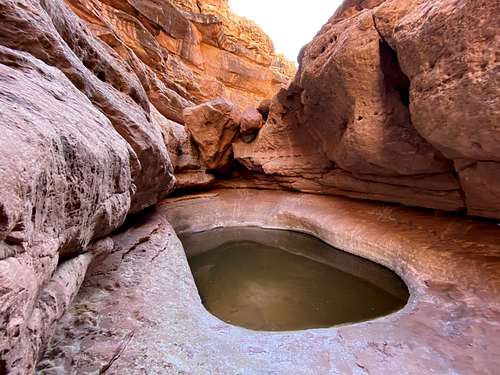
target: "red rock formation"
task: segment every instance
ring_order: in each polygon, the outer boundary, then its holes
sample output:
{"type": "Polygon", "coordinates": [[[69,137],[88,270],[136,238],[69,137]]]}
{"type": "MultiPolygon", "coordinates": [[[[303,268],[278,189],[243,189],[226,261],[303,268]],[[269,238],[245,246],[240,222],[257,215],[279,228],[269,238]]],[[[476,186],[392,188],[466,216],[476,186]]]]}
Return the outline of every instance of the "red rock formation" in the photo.
{"type": "Polygon", "coordinates": [[[153,205],[174,188],[174,167],[179,174],[179,187],[203,186],[212,182],[214,177],[206,173],[196,145],[183,126],[183,111],[197,102],[225,94],[243,105],[257,105],[261,99],[271,96],[287,80],[284,62],[275,54],[269,39],[256,26],[229,13],[227,8],[219,15],[196,9],[191,12],[181,10],[175,2],[151,0],[0,0],[0,115],[2,131],[0,135],[0,343],[0,373],[9,372],[23,374],[32,373],[40,351],[50,337],[53,327],[77,292],[94,255],[113,251],[113,243],[107,236],[121,226],[126,216],[153,205]]]}
{"type": "Polygon", "coordinates": [[[413,7],[392,1],[375,13],[376,26],[382,36],[398,54],[401,67],[412,83],[410,94],[410,109],[415,130],[447,158],[454,161],[454,168],[460,180],[469,214],[500,218],[500,74],[498,26],[500,22],[500,5],[497,1],[485,0],[456,3],[442,0],[431,3],[420,1],[411,2],[413,7]]]}
{"type": "Polygon", "coordinates": [[[0,93],[2,125],[0,170],[2,183],[0,187],[0,283],[1,287],[0,320],[0,349],[3,367],[21,373],[31,372],[40,348],[47,339],[53,323],[61,314],[82,280],[88,261],[68,260],[68,267],[74,271],[62,291],[54,292],[54,283],[58,285],[59,264],[87,250],[91,241],[104,237],[121,225],[128,212],[136,212],[155,203],[162,194],[171,191],[174,181],[167,151],[159,130],[150,120],[149,103],[139,79],[117,55],[93,37],[89,30],[59,1],[5,1],[0,2],[2,19],[0,26],[0,64],[1,74],[0,93]],[[55,292],[61,298],[49,297],[55,292]]]}
{"type": "Polygon", "coordinates": [[[295,67],[281,56],[275,54],[272,41],[256,24],[232,13],[226,1],[162,0],[65,0],[75,13],[88,23],[92,31],[126,59],[130,59],[130,51],[135,55],[134,71],[140,76],[147,72],[148,81],[153,81],[148,91],[148,95],[153,103],[166,118],[182,123],[182,117],[173,118],[168,108],[162,108],[165,97],[167,102],[174,102],[176,108],[189,105],[174,94],[197,103],[224,96],[242,108],[248,105],[255,106],[262,100],[273,96],[280,87],[286,84],[295,71],[295,67]]]}
{"type": "MultiPolygon", "coordinates": [[[[385,0],[348,0],[301,53],[301,65],[294,82],[268,101],[294,71],[293,66],[274,53],[271,41],[255,24],[231,13],[225,0],[0,0],[0,103],[1,107],[0,158],[0,372],[30,373],[55,324],[77,292],[89,265],[100,255],[112,252],[115,244],[108,236],[121,226],[126,216],[153,205],[174,188],[174,170],[177,175],[179,188],[205,187],[215,183],[208,169],[226,172],[235,157],[246,169],[238,168],[239,178],[218,182],[223,186],[286,189],[325,194],[336,194],[450,210],[466,209],[469,214],[500,218],[500,95],[497,28],[500,20],[500,5],[495,0],[385,0]],[[249,106],[257,108],[266,123],[252,143],[250,138],[237,139],[240,127],[237,112],[249,106]],[[217,97],[225,97],[236,104],[220,101],[202,104],[217,97]]],[[[258,114],[243,115],[242,132],[260,127],[258,114]]]]}
{"type": "Polygon", "coordinates": [[[290,89],[282,92],[274,99],[269,118],[255,142],[249,145],[235,144],[235,157],[250,170],[271,175],[265,178],[294,189],[322,193],[331,193],[450,210],[466,209],[469,214],[500,218],[500,129],[500,107],[499,62],[494,56],[500,45],[496,35],[500,17],[500,7],[497,1],[485,0],[479,2],[467,1],[457,5],[453,0],[363,1],[347,1],[308,46],[302,51],[299,71],[290,89]]]}
{"type": "MultiPolygon", "coordinates": [[[[64,0],[73,11],[86,22],[92,32],[116,52],[138,77],[150,102],[160,114],[154,118],[165,132],[180,134],[178,130],[167,130],[166,125],[179,129],[173,122],[184,125],[183,110],[218,97],[225,97],[241,110],[249,105],[255,107],[263,100],[271,97],[295,75],[295,66],[281,55],[275,54],[272,41],[256,24],[232,13],[229,8],[227,1],[215,0],[196,1],[192,0],[64,0]]],[[[215,179],[203,170],[210,167],[198,161],[198,166],[176,168],[175,172],[178,176],[177,188],[203,186],[215,179]]],[[[171,140],[176,143],[173,137],[166,137],[171,140]]],[[[172,151],[173,146],[166,145],[172,151]]],[[[176,151],[170,157],[175,158],[176,151]]]]}
{"type": "Polygon", "coordinates": [[[200,158],[202,162],[208,169],[223,172],[229,169],[233,161],[232,148],[232,143],[235,139],[238,133],[239,123],[239,115],[234,105],[221,98],[193,107],[187,108],[184,112],[184,117],[186,124],[186,128],[193,138],[200,152],[200,158]]]}

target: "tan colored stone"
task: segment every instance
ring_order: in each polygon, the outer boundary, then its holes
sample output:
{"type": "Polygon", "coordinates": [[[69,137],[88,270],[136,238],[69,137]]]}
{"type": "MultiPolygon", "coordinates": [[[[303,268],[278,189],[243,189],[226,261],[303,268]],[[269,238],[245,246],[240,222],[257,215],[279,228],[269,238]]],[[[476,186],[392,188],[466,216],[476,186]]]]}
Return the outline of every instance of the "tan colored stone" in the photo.
{"type": "Polygon", "coordinates": [[[238,123],[237,113],[233,104],[228,102],[224,98],[221,98],[193,107],[184,110],[184,115],[185,125],[189,133],[191,134],[199,149],[202,162],[208,169],[226,172],[233,162],[233,155],[232,144],[238,133],[239,121],[238,123]]]}
{"type": "Polygon", "coordinates": [[[411,122],[408,105],[409,81],[399,68],[397,56],[385,42],[381,40],[373,22],[372,13],[365,11],[353,18],[336,24],[315,39],[306,49],[303,56],[299,84],[302,89],[303,116],[300,122],[307,123],[310,131],[321,145],[328,158],[341,168],[353,173],[364,173],[393,176],[400,175],[435,174],[452,171],[452,165],[417,133],[411,122]]]}
{"type": "Polygon", "coordinates": [[[201,169],[202,165],[199,156],[199,151],[193,139],[184,126],[181,125],[164,117],[155,107],[152,107],[152,121],[157,124],[161,130],[172,164],[176,173],[186,170],[192,170],[201,169]]]}
{"type": "Polygon", "coordinates": [[[471,214],[500,218],[496,164],[500,156],[498,124],[500,120],[500,96],[498,78],[499,63],[495,57],[499,41],[495,36],[500,14],[498,2],[489,0],[457,6],[452,0],[404,0],[347,0],[313,40],[301,51],[299,71],[290,87],[276,96],[266,124],[252,144],[234,144],[235,157],[250,170],[277,177],[276,184],[283,186],[283,179],[288,179],[286,187],[315,193],[339,193],[345,195],[399,202],[410,205],[457,210],[467,207],[471,214]],[[462,181],[477,181],[477,188],[470,182],[463,186],[458,183],[462,181]],[[465,158],[467,168],[458,168],[465,158]],[[445,179],[451,184],[441,185],[445,179]]]}
{"type": "Polygon", "coordinates": [[[468,212],[468,214],[487,217],[500,218],[500,188],[499,184],[500,174],[500,163],[491,161],[480,162],[482,161],[457,161],[455,163],[460,179],[460,183],[465,195],[468,212]]]}
{"type": "Polygon", "coordinates": [[[64,311],[86,273],[78,267],[63,276],[68,288],[56,293],[62,300],[43,299],[52,289],[50,281],[54,273],[59,274],[58,263],[82,253],[94,238],[106,236],[122,224],[131,206],[131,197],[134,192],[130,161],[134,152],[114,128],[107,117],[57,69],[48,65],[28,54],[0,46],[0,127],[0,239],[0,368],[8,372],[23,374],[32,373],[41,346],[50,336],[52,325],[64,311]]]}
{"type": "Polygon", "coordinates": [[[371,9],[381,4],[387,0],[344,0],[343,2],[336,11],[332,18],[330,19],[329,23],[337,22],[351,17],[361,12],[366,9],[371,9]]]}
{"type": "Polygon", "coordinates": [[[128,142],[132,150],[131,156],[132,174],[135,186],[135,193],[133,194],[131,211],[137,212],[146,207],[155,203],[160,192],[173,187],[172,173],[166,150],[159,129],[152,125],[149,119],[149,103],[142,86],[137,78],[126,64],[120,61],[117,55],[93,37],[89,30],[69,10],[61,0],[40,3],[36,0],[24,0],[26,7],[17,7],[13,1],[6,2],[6,7],[3,13],[4,19],[1,25],[0,41],[3,45],[25,51],[40,59],[49,65],[59,68],[91,101],[97,107],[106,115],[120,135],[128,142]],[[32,38],[46,39],[48,43],[32,43],[32,38]],[[11,38],[12,30],[16,30],[16,39],[11,38]]]}
{"type": "Polygon", "coordinates": [[[264,123],[262,115],[258,110],[252,107],[247,107],[241,115],[240,124],[240,133],[243,135],[248,135],[253,133],[257,133],[262,127],[264,123]]]}
{"type": "Polygon", "coordinates": [[[215,183],[217,179],[214,175],[205,170],[199,169],[197,170],[187,170],[176,174],[176,191],[178,192],[193,191],[206,189],[212,187],[215,183]]]}

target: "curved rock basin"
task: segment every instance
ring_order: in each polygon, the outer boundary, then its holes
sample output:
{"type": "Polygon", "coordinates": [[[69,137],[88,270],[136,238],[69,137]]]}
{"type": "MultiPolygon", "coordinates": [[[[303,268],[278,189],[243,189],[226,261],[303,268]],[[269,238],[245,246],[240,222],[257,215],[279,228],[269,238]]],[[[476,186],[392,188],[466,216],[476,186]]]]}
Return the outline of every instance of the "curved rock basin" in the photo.
{"type": "Polygon", "coordinates": [[[402,308],[407,302],[409,295],[407,287],[395,273],[375,263],[334,248],[312,236],[296,232],[281,230],[270,230],[248,227],[217,229],[199,233],[184,235],[181,239],[189,257],[189,262],[200,296],[207,310],[225,322],[250,329],[266,331],[282,331],[324,328],[345,323],[364,321],[388,314],[402,308]]]}
{"type": "Polygon", "coordinates": [[[379,375],[398,374],[489,375],[498,374],[500,339],[500,228],[497,224],[456,216],[435,216],[433,212],[380,203],[279,191],[237,190],[217,190],[211,192],[168,199],[132,227],[113,236],[115,253],[92,266],[74,303],[59,323],[41,366],[45,369],[41,374],[95,374],[112,366],[106,373],[138,375],[149,374],[242,374],[311,375],[326,374],[379,375]],[[179,236],[226,227],[239,226],[299,231],[310,234],[335,247],[390,268],[403,278],[411,293],[409,303],[398,312],[369,321],[330,328],[277,332],[249,330],[222,321],[209,313],[202,303],[179,236]]]}

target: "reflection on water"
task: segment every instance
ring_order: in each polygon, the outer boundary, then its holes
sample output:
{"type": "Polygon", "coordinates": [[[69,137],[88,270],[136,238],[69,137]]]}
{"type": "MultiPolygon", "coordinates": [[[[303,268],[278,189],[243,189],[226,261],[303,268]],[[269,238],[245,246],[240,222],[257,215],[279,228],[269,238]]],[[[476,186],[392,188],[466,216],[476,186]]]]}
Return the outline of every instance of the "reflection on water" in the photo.
{"type": "Polygon", "coordinates": [[[225,322],[255,330],[273,331],[296,330],[334,326],[343,323],[363,321],[394,312],[405,305],[409,296],[406,286],[395,273],[375,263],[338,250],[311,236],[294,232],[245,227],[220,229],[196,234],[187,235],[182,238],[202,301],[210,312],[225,322]]]}

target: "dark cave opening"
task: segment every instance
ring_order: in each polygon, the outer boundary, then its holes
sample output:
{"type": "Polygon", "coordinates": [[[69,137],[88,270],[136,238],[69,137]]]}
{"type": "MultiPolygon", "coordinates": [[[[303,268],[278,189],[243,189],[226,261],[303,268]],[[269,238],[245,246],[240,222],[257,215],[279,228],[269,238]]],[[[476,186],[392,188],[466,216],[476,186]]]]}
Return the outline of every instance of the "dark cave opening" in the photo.
{"type": "Polygon", "coordinates": [[[381,67],[384,78],[384,82],[388,91],[393,90],[399,93],[402,102],[408,107],[410,103],[410,81],[401,69],[398,58],[397,51],[392,48],[388,43],[381,39],[379,48],[380,54],[381,67]]]}

